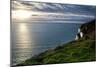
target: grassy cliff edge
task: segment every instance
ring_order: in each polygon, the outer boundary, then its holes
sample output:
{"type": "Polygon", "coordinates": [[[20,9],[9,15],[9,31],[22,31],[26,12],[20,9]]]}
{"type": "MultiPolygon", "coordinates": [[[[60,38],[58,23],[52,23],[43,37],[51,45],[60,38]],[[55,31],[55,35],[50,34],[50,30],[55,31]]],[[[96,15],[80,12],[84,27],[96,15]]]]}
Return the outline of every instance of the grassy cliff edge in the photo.
{"type": "Polygon", "coordinates": [[[95,61],[96,59],[96,45],[95,34],[96,36],[95,31],[96,33],[95,26],[95,20],[94,20],[92,21],[91,21],[82,25],[81,26],[80,28],[81,30],[84,34],[85,35],[81,38],[77,40],[72,41],[68,43],[63,44],[63,46],[59,46],[54,49],[49,50],[42,53],[38,55],[26,60],[16,66],[34,65],[45,64],[50,64],[65,63],[80,62],[95,61]]]}

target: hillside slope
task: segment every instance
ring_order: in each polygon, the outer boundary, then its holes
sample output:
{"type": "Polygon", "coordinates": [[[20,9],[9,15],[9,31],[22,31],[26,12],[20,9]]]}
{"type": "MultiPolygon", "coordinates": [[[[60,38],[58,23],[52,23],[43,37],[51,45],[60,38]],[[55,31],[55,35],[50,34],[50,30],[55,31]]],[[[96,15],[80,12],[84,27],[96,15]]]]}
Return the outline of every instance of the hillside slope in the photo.
{"type": "Polygon", "coordinates": [[[62,46],[59,46],[54,49],[53,49],[46,51],[45,52],[31,58],[17,65],[18,66],[30,65],[45,64],[51,64],[62,63],[66,63],[79,62],[94,61],[96,60],[96,45],[95,34],[96,36],[95,31],[96,31],[95,28],[95,20],[94,20],[92,21],[91,21],[82,25],[81,26],[80,28],[84,35],[83,37],[77,40],[69,42],[70,43],[66,43],[62,46]]]}

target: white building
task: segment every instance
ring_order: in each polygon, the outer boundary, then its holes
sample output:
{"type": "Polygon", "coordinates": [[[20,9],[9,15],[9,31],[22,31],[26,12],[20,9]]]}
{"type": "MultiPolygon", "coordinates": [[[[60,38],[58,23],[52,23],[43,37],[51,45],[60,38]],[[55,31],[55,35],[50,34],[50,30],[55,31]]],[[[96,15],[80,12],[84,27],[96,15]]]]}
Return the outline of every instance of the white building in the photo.
{"type": "Polygon", "coordinates": [[[78,32],[77,36],[76,34],[75,40],[77,40],[83,37],[83,33],[79,27],[78,32]]]}

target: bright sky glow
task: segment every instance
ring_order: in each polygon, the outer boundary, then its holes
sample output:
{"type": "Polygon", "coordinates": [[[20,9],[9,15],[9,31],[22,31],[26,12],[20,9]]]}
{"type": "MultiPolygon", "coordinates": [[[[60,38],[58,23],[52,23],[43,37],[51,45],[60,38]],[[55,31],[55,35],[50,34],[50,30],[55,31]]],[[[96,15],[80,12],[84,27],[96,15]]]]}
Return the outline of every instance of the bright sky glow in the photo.
{"type": "Polygon", "coordinates": [[[23,10],[17,10],[12,12],[13,18],[24,19],[28,18],[33,14],[29,11],[23,10]]]}

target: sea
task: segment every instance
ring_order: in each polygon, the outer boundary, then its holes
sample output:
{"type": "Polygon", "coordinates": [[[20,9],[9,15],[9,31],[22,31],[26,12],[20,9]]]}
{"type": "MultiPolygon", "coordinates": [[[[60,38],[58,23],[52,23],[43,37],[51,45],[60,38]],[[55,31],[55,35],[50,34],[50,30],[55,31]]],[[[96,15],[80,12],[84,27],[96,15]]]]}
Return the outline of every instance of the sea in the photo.
{"type": "Polygon", "coordinates": [[[24,22],[26,23],[20,22],[12,22],[11,25],[11,64],[14,65],[15,65],[22,62],[22,61],[26,61],[25,60],[30,58],[36,55],[38,55],[38,54],[50,49],[54,49],[56,47],[64,44],[65,43],[69,42],[76,39],[75,38],[75,37],[81,24],[76,22],[77,23],[70,23],[71,21],[69,22],[68,20],[68,23],[51,23],[49,20],[49,23],[39,23],[38,21],[38,23],[34,21],[35,22],[24,22]]]}

